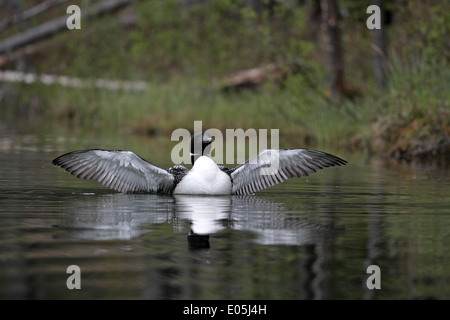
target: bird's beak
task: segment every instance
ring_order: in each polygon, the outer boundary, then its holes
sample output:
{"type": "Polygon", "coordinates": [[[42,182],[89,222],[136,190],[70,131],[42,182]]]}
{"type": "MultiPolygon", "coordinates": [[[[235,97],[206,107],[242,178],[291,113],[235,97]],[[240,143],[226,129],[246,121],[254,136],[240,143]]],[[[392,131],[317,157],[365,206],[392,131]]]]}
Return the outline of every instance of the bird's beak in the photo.
{"type": "Polygon", "coordinates": [[[212,143],[215,139],[215,138],[213,135],[211,138],[210,136],[209,143],[212,143]]]}

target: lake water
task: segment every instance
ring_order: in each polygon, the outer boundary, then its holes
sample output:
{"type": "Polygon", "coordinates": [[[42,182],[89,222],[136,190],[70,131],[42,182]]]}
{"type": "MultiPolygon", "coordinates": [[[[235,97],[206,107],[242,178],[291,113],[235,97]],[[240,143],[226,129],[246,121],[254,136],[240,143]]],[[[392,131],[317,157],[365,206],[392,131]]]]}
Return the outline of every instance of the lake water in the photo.
{"type": "Polygon", "coordinates": [[[295,179],[251,196],[243,197],[233,196],[211,197],[116,193],[94,182],[78,179],[51,163],[52,159],[65,152],[91,147],[130,149],[156,164],[165,167],[170,167],[170,145],[160,141],[127,139],[117,142],[112,139],[58,137],[4,134],[0,139],[0,299],[450,299],[450,167],[374,160],[366,161],[363,157],[342,152],[336,154],[350,161],[347,166],[327,169],[306,178],[295,179]],[[67,280],[72,274],[66,270],[71,265],[79,266],[81,289],[68,289],[67,280]],[[379,266],[379,272],[367,270],[370,265],[379,266]],[[368,289],[368,285],[380,284],[381,289],[368,289]]]}

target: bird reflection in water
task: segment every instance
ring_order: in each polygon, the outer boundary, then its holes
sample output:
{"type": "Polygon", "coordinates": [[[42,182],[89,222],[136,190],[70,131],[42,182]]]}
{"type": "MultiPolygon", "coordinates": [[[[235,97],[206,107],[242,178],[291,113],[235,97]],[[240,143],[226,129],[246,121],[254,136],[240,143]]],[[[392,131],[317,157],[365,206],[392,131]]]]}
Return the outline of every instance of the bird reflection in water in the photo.
{"type": "Polygon", "coordinates": [[[175,195],[175,210],[180,217],[181,218],[190,221],[191,224],[189,233],[187,237],[188,241],[188,245],[190,249],[210,249],[209,236],[210,234],[214,234],[224,229],[222,222],[230,219],[231,211],[231,196],[204,196],[182,195],[175,195]]]}
{"type": "Polygon", "coordinates": [[[320,243],[330,236],[334,237],[343,228],[334,226],[333,222],[307,218],[305,212],[294,211],[286,209],[284,204],[256,196],[208,196],[178,195],[174,196],[118,194],[102,194],[78,195],[68,211],[64,213],[64,218],[59,226],[61,230],[60,237],[97,240],[128,240],[142,236],[152,230],[155,225],[170,223],[177,232],[187,232],[188,248],[193,249],[210,249],[210,236],[221,232],[225,229],[229,229],[249,232],[255,235],[255,241],[260,244],[267,245],[304,245],[320,243]],[[189,223],[189,230],[186,230],[186,223],[189,223]]]}

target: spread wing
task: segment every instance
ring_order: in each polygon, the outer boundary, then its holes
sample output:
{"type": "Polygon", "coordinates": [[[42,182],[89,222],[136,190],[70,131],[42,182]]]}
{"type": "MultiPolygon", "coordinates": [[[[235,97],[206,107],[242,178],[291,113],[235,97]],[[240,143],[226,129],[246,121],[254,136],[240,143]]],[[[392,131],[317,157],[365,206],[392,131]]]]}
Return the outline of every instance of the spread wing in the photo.
{"type": "Polygon", "coordinates": [[[232,169],[231,174],[233,181],[232,193],[240,195],[250,194],[267,188],[285,181],[290,178],[306,176],[319,170],[327,167],[344,165],[348,162],[333,155],[324,152],[306,149],[282,149],[280,150],[268,149],[251,158],[244,163],[232,169]]]}
{"type": "Polygon", "coordinates": [[[65,154],[58,157],[52,161],[53,164],[60,166],[78,177],[89,180],[95,180],[110,188],[124,193],[141,192],[156,192],[171,193],[173,186],[174,176],[166,170],[152,164],[143,159],[130,151],[114,151],[95,149],[90,150],[76,151],[65,154]]]}

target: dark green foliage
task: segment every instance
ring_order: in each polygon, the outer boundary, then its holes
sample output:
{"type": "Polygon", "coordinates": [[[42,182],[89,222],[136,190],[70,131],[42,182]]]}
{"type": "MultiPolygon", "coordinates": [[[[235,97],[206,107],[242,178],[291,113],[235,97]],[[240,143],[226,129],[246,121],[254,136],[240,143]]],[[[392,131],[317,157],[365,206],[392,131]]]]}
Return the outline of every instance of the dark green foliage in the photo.
{"type": "MultiPolygon", "coordinates": [[[[360,94],[335,106],[328,103],[326,89],[328,84],[323,36],[320,26],[311,17],[312,1],[235,1],[227,0],[193,1],[135,1],[132,7],[100,18],[83,20],[81,30],[64,32],[36,45],[37,53],[26,60],[37,73],[50,73],[87,78],[105,78],[149,81],[149,89],[142,93],[112,92],[95,89],[78,90],[56,86],[31,85],[10,85],[2,97],[1,117],[10,121],[18,118],[40,120],[65,126],[104,129],[121,127],[142,133],[169,132],[178,127],[191,128],[194,120],[202,120],[213,128],[281,128],[281,135],[289,135],[305,143],[336,144],[360,148],[371,144],[374,128],[387,117],[408,122],[418,115],[428,127],[437,126],[429,132],[448,132],[448,91],[444,87],[449,81],[449,4],[445,1],[384,1],[392,17],[386,29],[388,38],[388,85],[385,91],[376,91],[373,78],[373,56],[371,31],[366,28],[368,2],[340,1],[342,16],[341,22],[344,59],[345,83],[360,94]],[[283,83],[267,83],[256,90],[233,95],[224,95],[213,82],[235,72],[272,63],[286,66],[296,60],[302,68],[288,75],[283,83]],[[123,26],[122,16],[134,13],[137,18],[135,24],[123,26]],[[440,124],[433,122],[436,114],[443,115],[440,124]]],[[[53,12],[57,17],[62,12],[53,12]]]]}

